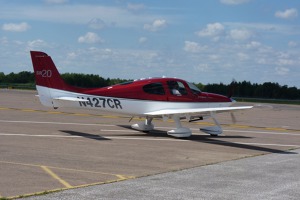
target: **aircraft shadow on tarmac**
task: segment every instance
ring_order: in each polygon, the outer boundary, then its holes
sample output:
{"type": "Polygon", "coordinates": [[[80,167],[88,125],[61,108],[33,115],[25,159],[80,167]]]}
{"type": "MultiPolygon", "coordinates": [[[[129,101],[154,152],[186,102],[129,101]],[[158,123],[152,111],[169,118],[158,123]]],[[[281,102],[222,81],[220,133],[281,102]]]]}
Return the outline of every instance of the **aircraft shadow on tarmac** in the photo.
{"type": "MultiPolygon", "coordinates": [[[[226,146],[230,147],[246,149],[259,151],[272,153],[285,154],[298,154],[294,152],[293,152],[276,149],[269,148],[258,146],[246,144],[238,143],[227,141],[223,141],[222,139],[232,138],[249,139],[253,138],[254,137],[240,136],[228,136],[222,135],[217,137],[213,137],[209,135],[192,135],[191,137],[187,138],[177,138],[180,140],[188,140],[201,143],[209,143],[217,145],[226,146]]],[[[171,136],[167,135],[166,131],[157,130],[153,130],[151,131],[138,134],[129,134],[125,135],[123,134],[119,136],[145,136],[145,137],[149,136],[153,137],[157,137],[174,138],[171,136]]],[[[131,126],[121,125],[117,125],[120,127],[132,130],[131,126]]]]}
{"type": "Polygon", "coordinates": [[[86,133],[74,131],[68,130],[59,130],[62,132],[69,134],[73,136],[78,136],[90,139],[99,140],[112,140],[107,138],[106,138],[99,135],[97,135],[86,133]]]}
{"type": "MultiPolygon", "coordinates": [[[[258,146],[246,144],[238,143],[228,141],[224,141],[221,139],[235,138],[246,139],[250,139],[253,137],[241,136],[225,136],[213,137],[209,135],[192,135],[191,137],[182,139],[178,138],[176,139],[181,140],[187,140],[195,142],[204,143],[210,143],[216,145],[226,146],[230,147],[246,149],[259,151],[272,153],[285,154],[298,154],[294,152],[293,152],[275,149],[258,146]]],[[[130,137],[130,136],[134,137],[138,136],[151,137],[170,138],[174,138],[170,136],[168,136],[166,131],[158,130],[151,130],[153,131],[130,134],[123,134],[113,135],[116,136],[125,136],[130,137]]],[[[90,139],[99,140],[97,141],[106,140],[112,140],[105,137],[98,135],[80,132],[68,130],[60,130],[60,131],[68,134],[74,136],[78,136],[90,139]]],[[[123,125],[119,125],[117,126],[131,130],[133,130],[131,126],[123,125]]]]}

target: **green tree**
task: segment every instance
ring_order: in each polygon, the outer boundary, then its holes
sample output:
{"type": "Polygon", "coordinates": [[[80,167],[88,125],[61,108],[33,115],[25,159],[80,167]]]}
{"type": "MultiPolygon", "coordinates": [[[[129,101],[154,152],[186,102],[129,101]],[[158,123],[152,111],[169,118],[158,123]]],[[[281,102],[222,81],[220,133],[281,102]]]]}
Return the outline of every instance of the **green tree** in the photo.
{"type": "Polygon", "coordinates": [[[0,83],[5,83],[5,79],[6,77],[4,73],[2,72],[0,72],[0,83]]]}

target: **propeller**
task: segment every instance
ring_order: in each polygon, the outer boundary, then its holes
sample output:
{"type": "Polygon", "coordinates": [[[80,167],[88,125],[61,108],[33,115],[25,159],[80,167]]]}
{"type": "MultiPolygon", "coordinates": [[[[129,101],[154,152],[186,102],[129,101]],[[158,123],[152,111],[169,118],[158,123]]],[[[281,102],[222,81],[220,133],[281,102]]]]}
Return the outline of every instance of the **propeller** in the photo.
{"type": "Polygon", "coordinates": [[[233,112],[230,112],[231,118],[233,124],[236,124],[237,121],[235,116],[233,112]]]}
{"type": "Polygon", "coordinates": [[[235,79],[233,78],[231,83],[230,84],[228,89],[228,93],[227,97],[230,98],[233,96],[235,88],[236,88],[236,83],[237,83],[235,79]]]}
{"type": "MultiPolygon", "coordinates": [[[[234,92],[234,89],[235,91],[237,85],[237,81],[233,78],[231,83],[230,84],[228,89],[228,93],[227,97],[230,98],[233,96],[234,92]]],[[[231,119],[233,124],[236,124],[237,121],[235,116],[233,112],[230,112],[231,119]]]]}

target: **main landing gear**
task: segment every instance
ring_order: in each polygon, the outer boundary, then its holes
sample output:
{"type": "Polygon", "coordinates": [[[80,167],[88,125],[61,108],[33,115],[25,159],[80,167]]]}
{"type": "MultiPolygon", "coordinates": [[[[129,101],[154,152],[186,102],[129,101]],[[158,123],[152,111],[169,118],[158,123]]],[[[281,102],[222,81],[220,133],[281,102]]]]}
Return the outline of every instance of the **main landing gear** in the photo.
{"type": "Polygon", "coordinates": [[[172,136],[175,137],[179,137],[181,138],[186,137],[190,137],[192,133],[190,129],[185,127],[182,127],[180,120],[180,117],[178,115],[174,115],[173,118],[174,122],[175,120],[176,125],[176,129],[171,130],[167,132],[167,134],[172,136]]]}
{"type": "MultiPolygon", "coordinates": [[[[192,134],[191,130],[189,128],[183,127],[182,126],[180,119],[180,115],[173,115],[172,118],[174,121],[176,125],[176,129],[171,130],[167,132],[168,135],[179,138],[183,138],[190,137],[192,134]]],[[[212,136],[217,136],[221,134],[222,134],[223,131],[220,125],[215,116],[215,114],[214,112],[210,112],[210,118],[211,116],[214,122],[215,122],[215,126],[212,126],[200,128],[200,132],[201,131],[208,134],[212,136]]],[[[153,118],[151,117],[146,117],[145,121],[140,123],[134,124],[131,126],[132,128],[140,131],[148,132],[154,129],[154,125],[152,122],[153,118]]],[[[168,116],[165,118],[163,117],[164,120],[166,120],[170,117],[168,116]]]]}
{"type": "Polygon", "coordinates": [[[210,134],[212,136],[217,136],[223,133],[223,131],[220,125],[215,116],[215,113],[214,112],[210,112],[210,115],[215,123],[216,126],[213,126],[200,128],[200,132],[201,131],[205,133],[210,134]]]}
{"type": "MultiPolygon", "coordinates": [[[[166,133],[174,137],[179,137],[181,138],[186,137],[190,137],[192,133],[190,129],[185,127],[182,127],[180,120],[180,117],[176,115],[174,115],[173,118],[176,124],[176,129],[171,130],[166,133]]],[[[138,123],[131,126],[132,128],[137,130],[146,132],[150,131],[154,129],[154,126],[152,122],[153,118],[149,117],[146,117],[146,120],[143,122],[138,123]]]]}
{"type": "Polygon", "coordinates": [[[149,117],[146,117],[146,118],[145,122],[141,122],[136,124],[131,125],[132,128],[140,131],[144,131],[146,132],[150,131],[154,129],[154,124],[152,122],[153,118],[149,117]]]}

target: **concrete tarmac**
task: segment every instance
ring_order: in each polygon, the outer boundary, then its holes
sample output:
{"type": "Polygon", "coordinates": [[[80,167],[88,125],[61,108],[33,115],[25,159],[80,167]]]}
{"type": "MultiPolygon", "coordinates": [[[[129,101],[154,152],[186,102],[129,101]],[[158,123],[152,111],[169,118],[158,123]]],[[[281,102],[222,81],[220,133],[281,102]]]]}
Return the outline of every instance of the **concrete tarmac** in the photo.
{"type": "Polygon", "coordinates": [[[55,200],[98,199],[138,199],[142,200],[151,199],[162,199],[179,200],[188,199],[229,199],[252,200],[256,199],[273,200],[298,200],[300,196],[300,150],[295,150],[280,154],[272,154],[233,161],[231,161],[174,172],[170,172],[157,175],[109,184],[93,186],[84,188],[67,190],[65,191],[38,197],[28,198],[31,200],[42,200],[51,199],[55,200]]]}
{"type": "Polygon", "coordinates": [[[224,135],[219,137],[211,137],[199,131],[200,127],[212,125],[212,121],[208,120],[191,123],[183,122],[183,125],[192,129],[193,137],[186,139],[178,139],[167,136],[166,131],[171,129],[175,126],[173,122],[164,122],[160,120],[154,120],[156,130],[149,133],[138,132],[130,128],[130,124],[138,122],[142,119],[135,118],[129,123],[130,116],[115,115],[111,113],[101,112],[90,110],[60,108],[56,110],[41,106],[35,91],[0,90],[0,197],[13,198],[69,189],[85,187],[94,185],[107,186],[114,182],[134,180],[138,178],[178,171],[219,163],[266,154],[290,156],[289,150],[300,148],[300,126],[299,122],[300,106],[263,104],[256,104],[252,110],[236,112],[237,124],[232,124],[229,113],[223,113],[216,116],[224,128],[224,135]]]}

